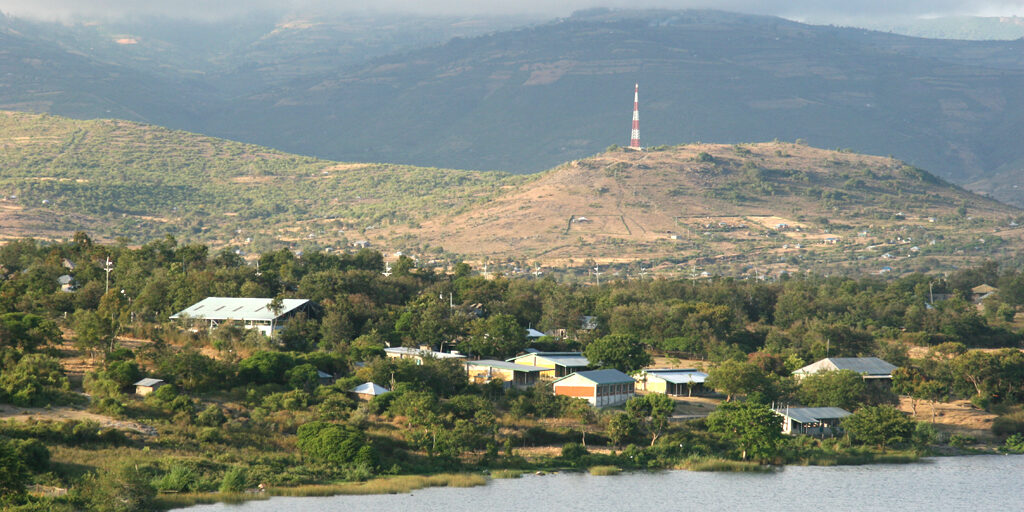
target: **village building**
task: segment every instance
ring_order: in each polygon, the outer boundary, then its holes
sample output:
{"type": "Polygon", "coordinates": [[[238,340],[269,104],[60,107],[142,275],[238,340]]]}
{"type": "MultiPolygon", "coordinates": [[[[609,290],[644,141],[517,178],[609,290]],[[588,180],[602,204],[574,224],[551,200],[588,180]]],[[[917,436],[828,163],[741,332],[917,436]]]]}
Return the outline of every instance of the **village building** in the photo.
{"type": "Polygon", "coordinates": [[[547,336],[545,333],[529,327],[526,331],[527,332],[526,337],[531,341],[547,336]]]}
{"type": "Polygon", "coordinates": [[[803,434],[818,437],[831,437],[842,433],[841,419],[852,414],[842,408],[834,407],[786,407],[773,409],[775,413],[782,417],[782,433],[789,435],[803,434]]]}
{"type": "Polygon", "coordinates": [[[384,349],[386,357],[398,359],[411,359],[416,361],[416,363],[422,365],[425,359],[465,359],[465,356],[456,352],[451,353],[435,351],[427,346],[422,346],[418,348],[406,347],[389,347],[384,349]]]}
{"type": "Polygon", "coordinates": [[[335,381],[335,377],[333,374],[322,371],[318,369],[317,371],[318,379],[318,383],[321,385],[332,385],[335,381]]]}
{"type": "Polygon", "coordinates": [[[354,394],[358,399],[368,401],[378,396],[391,392],[386,388],[371,382],[367,382],[350,390],[350,393],[354,394]]]}
{"type": "Polygon", "coordinates": [[[508,359],[509,362],[540,367],[546,369],[541,373],[540,378],[549,380],[563,377],[575,372],[586,370],[589,365],[589,360],[580,352],[550,352],[528,351],[528,353],[508,359]]]}
{"type": "Polygon", "coordinates": [[[74,284],[74,280],[72,276],[66,274],[58,277],[57,281],[60,286],[61,292],[72,292],[75,288],[74,284]]]}
{"type": "Polygon", "coordinates": [[[971,290],[971,299],[973,303],[978,304],[982,303],[986,299],[998,292],[998,289],[987,284],[984,284],[973,287],[971,290]]]}
{"type": "Polygon", "coordinates": [[[139,396],[146,396],[154,392],[167,383],[161,379],[151,378],[145,378],[133,384],[136,388],[135,394],[139,396]]]}
{"type": "Polygon", "coordinates": [[[677,396],[685,396],[702,395],[707,393],[704,383],[708,375],[695,369],[643,369],[637,377],[637,389],[644,391],[677,396]]]}
{"type": "Polygon", "coordinates": [[[879,358],[873,357],[861,357],[859,358],[827,358],[823,359],[794,371],[793,374],[798,380],[812,374],[828,371],[850,370],[862,375],[865,380],[875,380],[891,382],[893,372],[897,367],[879,358]]]}
{"type": "Polygon", "coordinates": [[[269,298],[243,298],[209,297],[171,316],[170,319],[192,320],[204,322],[212,330],[222,323],[229,322],[241,323],[244,328],[258,330],[270,338],[276,330],[280,329],[282,322],[300,312],[309,312],[313,303],[306,299],[281,299],[279,310],[274,310],[271,305],[275,299],[269,298]]]}
{"type": "Polygon", "coordinates": [[[634,395],[636,382],[633,378],[618,370],[611,369],[576,372],[561,378],[553,382],[553,390],[555,395],[567,396],[586,400],[596,407],[603,407],[621,405],[634,395]]]}
{"type": "Polygon", "coordinates": [[[496,381],[501,382],[505,389],[513,388],[522,389],[530,387],[538,382],[541,374],[545,369],[541,367],[496,360],[479,360],[465,362],[469,381],[475,384],[485,384],[496,381]]]}

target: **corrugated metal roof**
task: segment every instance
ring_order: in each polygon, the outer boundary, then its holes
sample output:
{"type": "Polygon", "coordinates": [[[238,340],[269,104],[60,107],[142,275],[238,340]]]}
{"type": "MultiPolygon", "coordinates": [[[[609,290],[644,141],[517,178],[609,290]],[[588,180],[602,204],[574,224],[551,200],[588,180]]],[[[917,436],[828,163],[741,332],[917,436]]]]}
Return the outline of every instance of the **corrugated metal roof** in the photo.
{"type": "Polygon", "coordinates": [[[197,319],[216,320],[271,321],[311,302],[306,299],[283,299],[281,313],[277,315],[267,306],[274,300],[270,298],[243,298],[209,297],[173,315],[171,319],[186,317],[197,319]]]}
{"type": "Polygon", "coordinates": [[[578,376],[596,384],[610,384],[635,382],[635,379],[616,369],[606,369],[604,370],[595,370],[576,372],[561,378],[554,381],[556,383],[574,376],[578,376]]]}
{"type": "Polygon", "coordinates": [[[412,356],[427,357],[432,357],[437,359],[454,358],[465,358],[465,356],[460,354],[447,353],[430,350],[425,350],[417,348],[405,347],[388,347],[383,350],[387,353],[412,356]]]}
{"type": "Polygon", "coordinates": [[[869,376],[889,376],[897,367],[881,359],[874,357],[865,357],[861,358],[829,358],[823,359],[792,372],[796,374],[806,374],[832,370],[851,370],[869,376]]]}
{"type": "Polygon", "coordinates": [[[133,384],[135,386],[151,387],[164,382],[162,379],[150,378],[145,378],[133,384]]]}
{"type": "Polygon", "coordinates": [[[375,396],[390,392],[388,389],[376,384],[372,382],[367,382],[352,389],[351,392],[361,394],[373,395],[375,396]]]}
{"type": "Polygon", "coordinates": [[[542,367],[518,364],[505,361],[493,360],[479,360],[475,361],[466,361],[467,366],[481,366],[514,371],[527,372],[541,372],[549,369],[542,367]]]}
{"type": "Polygon", "coordinates": [[[842,408],[834,407],[791,407],[787,408],[774,409],[776,413],[789,418],[800,423],[817,423],[826,420],[843,418],[852,414],[842,408]]]}
{"type": "Polygon", "coordinates": [[[531,328],[527,328],[527,337],[530,338],[538,338],[546,336],[546,334],[540,331],[531,328]]]}
{"type": "Polygon", "coordinates": [[[708,375],[706,373],[698,371],[694,369],[646,369],[644,372],[675,384],[704,383],[708,375]]]}
{"type": "Polygon", "coordinates": [[[590,364],[588,359],[579,352],[532,352],[523,355],[508,359],[508,361],[513,362],[523,358],[531,358],[535,356],[539,359],[543,359],[560,366],[567,367],[585,367],[590,364]]]}

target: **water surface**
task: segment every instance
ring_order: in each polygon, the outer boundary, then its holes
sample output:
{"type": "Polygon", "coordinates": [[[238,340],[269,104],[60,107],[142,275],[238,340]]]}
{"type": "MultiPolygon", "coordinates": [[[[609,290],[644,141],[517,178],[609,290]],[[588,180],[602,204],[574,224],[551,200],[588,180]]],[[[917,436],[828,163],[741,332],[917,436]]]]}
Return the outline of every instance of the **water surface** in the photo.
{"type": "Polygon", "coordinates": [[[655,511],[661,512],[680,511],[909,511],[1024,511],[1024,455],[984,455],[937,458],[914,464],[818,467],[789,466],[780,471],[768,473],[716,473],[681,471],[637,472],[601,477],[578,473],[564,473],[543,476],[529,475],[519,479],[493,480],[485,486],[470,488],[433,488],[395,495],[317,497],[303,498],[282,497],[233,505],[229,504],[202,505],[184,509],[190,512],[252,512],[291,511],[314,512],[341,511],[378,512],[411,511],[486,512],[655,511]]]}

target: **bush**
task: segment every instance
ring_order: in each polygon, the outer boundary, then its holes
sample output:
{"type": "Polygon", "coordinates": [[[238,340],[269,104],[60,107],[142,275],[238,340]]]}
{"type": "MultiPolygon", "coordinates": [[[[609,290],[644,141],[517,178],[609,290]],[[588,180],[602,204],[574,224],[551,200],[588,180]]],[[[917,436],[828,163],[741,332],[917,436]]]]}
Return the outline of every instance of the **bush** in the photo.
{"type": "Polygon", "coordinates": [[[998,435],[1024,434],[1024,411],[1020,411],[998,417],[994,421],[992,427],[992,431],[998,435]]]}
{"type": "Polygon", "coordinates": [[[957,434],[951,434],[949,441],[949,445],[958,448],[962,448],[967,446],[976,444],[976,439],[972,436],[957,434]]]}
{"type": "Polygon", "coordinates": [[[246,468],[235,466],[228,469],[225,473],[218,490],[225,493],[232,492],[240,492],[245,490],[248,485],[248,477],[246,468]]]}
{"type": "Polygon", "coordinates": [[[171,467],[170,471],[152,480],[151,484],[158,492],[179,492],[194,491],[198,490],[199,479],[197,474],[192,468],[179,464],[171,467]]]}
{"type": "Polygon", "coordinates": [[[588,453],[587,448],[578,443],[570,442],[563,445],[561,452],[561,456],[567,460],[574,461],[579,459],[588,453]]]}
{"type": "Polygon", "coordinates": [[[212,404],[197,415],[196,424],[200,426],[213,427],[218,427],[227,421],[227,418],[217,405],[212,404]]]}
{"type": "Polygon", "coordinates": [[[33,472],[43,472],[49,469],[50,465],[50,451],[42,442],[37,439],[24,439],[15,443],[18,456],[27,469],[33,472]]]}
{"type": "Polygon", "coordinates": [[[1024,453],[1024,434],[1016,433],[1007,438],[1001,450],[1012,453],[1024,453]]]}

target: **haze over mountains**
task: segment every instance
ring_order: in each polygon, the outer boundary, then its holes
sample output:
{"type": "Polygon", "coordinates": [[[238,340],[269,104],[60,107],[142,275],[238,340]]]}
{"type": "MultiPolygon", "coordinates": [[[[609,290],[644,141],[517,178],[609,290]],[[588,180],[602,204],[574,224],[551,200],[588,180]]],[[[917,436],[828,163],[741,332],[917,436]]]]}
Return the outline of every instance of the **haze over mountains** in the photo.
{"type": "Polygon", "coordinates": [[[6,18],[0,38],[0,108],[48,112],[80,118],[115,117],[158,124],[335,160],[393,162],[444,167],[533,172],[600,151],[611,143],[626,143],[632,83],[641,82],[641,137],[646,146],[699,141],[725,143],[804,139],[808,144],[896,157],[1007,202],[1023,206],[1024,147],[1016,142],[1024,126],[1024,41],[968,41],[919,39],[857,29],[806,25],[778,18],[707,11],[593,11],[517,29],[510,28],[529,20],[504,18],[382,17],[191,22],[109,23],[66,26],[6,18]]]}

